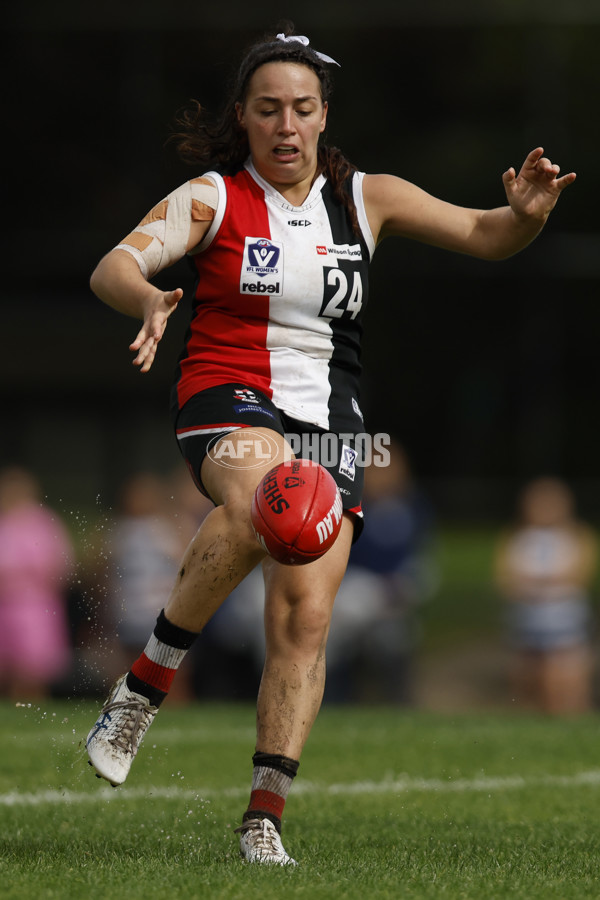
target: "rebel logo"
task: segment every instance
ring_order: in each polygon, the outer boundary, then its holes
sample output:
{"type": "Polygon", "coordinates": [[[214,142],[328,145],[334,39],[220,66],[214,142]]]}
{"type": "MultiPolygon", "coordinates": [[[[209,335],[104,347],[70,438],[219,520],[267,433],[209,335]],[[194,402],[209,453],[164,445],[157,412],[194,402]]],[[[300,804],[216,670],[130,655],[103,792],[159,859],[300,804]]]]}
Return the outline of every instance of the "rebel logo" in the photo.
{"type": "Polygon", "coordinates": [[[280,294],[280,286],[278,281],[273,284],[265,284],[261,282],[243,282],[241,287],[242,293],[257,293],[262,294],[266,293],[275,294],[280,294]]]}

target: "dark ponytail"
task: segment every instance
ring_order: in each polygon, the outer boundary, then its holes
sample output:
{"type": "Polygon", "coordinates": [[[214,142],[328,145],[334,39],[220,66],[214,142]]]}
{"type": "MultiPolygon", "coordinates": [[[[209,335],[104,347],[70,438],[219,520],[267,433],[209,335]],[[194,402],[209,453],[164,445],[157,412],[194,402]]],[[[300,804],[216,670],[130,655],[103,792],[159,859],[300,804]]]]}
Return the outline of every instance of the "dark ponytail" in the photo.
{"type": "Polygon", "coordinates": [[[360,229],[357,212],[351,191],[347,189],[350,177],[357,169],[342,153],[338,148],[324,146],[320,146],[318,150],[318,171],[323,172],[332,186],[334,197],[346,208],[354,233],[360,236],[360,229]]]}

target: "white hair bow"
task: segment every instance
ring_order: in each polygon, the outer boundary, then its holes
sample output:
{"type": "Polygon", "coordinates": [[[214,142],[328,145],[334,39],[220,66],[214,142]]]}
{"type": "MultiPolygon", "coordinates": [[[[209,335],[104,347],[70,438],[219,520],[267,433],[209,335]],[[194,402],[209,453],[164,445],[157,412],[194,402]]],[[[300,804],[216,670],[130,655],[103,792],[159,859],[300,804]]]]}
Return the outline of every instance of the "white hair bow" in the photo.
{"type": "MultiPolygon", "coordinates": [[[[287,43],[292,42],[299,42],[305,46],[309,46],[309,38],[302,35],[294,35],[286,36],[282,33],[276,35],[277,39],[287,43]]],[[[337,61],[323,53],[313,50],[316,56],[324,62],[334,64],[340,67],[340,65],[337,61]]]]}

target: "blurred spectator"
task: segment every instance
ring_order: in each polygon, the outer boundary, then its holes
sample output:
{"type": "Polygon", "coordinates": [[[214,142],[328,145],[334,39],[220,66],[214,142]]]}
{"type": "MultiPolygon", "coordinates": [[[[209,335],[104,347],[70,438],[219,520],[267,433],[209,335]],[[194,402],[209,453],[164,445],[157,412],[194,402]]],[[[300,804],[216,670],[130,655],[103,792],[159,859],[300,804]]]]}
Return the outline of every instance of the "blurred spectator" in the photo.
{"type": "MultiPolygon", "coordinates": [[[[128,478],[121,487],[119,498],[119,512],[111,528],[107,547],[109,623],[118,638],[119,650],[114,661],[115,670],[108,674],[115,678],[127,669],[129,659],[143,648],[152,627],[170,592],[183,552],[194,532],[187,509],[176,510],[168,501],[169,494],[173,497],[174,486],[152,472],[139,472],[128,478]]],[[[189,680],[183,667],[172,700],[188,700],[191,695],[189,680]]]]}
{"type": "Polygon", "coordinates": [[[265,641],[262,621],[264,613],[265,589],[260,564],[231,593],[206,626],[199,640],[193,649],[195,668],[195,689],[200,699],[245,701],[255,699],[259,684],[265,655],[265,641]]]}
{"type": "Polygon", "coordinates": [[[72,544],[65,527],[56,514],[42,503],[40,487],[34,475],[19,466],[0,470],[0,690],[4,696],[21,701],[41,699],[49,693],[53,685],[66,675],[70,669],[72,654],[67,612],[66,583],[73,566],[74,554],[72,544]]]}
{"type": "Polygon", "coordinates": [[[527,485],[519,498],[519,521],[510,534],[503,539],[497,551],[496,570],[497,584],[506,601],[509,636],[514,652],[511,676],[515,695],[520,701],[537,709],[556,714],[585,712],[592,706],[589,589],[596,565],[596,543],[592,530],[576,518],[572,493],[567,485],[555,478],[540,478],[527,485]]]}
{"type": "MultiPolygon", "coordinates": [[[[417,608],[432,591],[435,580],[430,548],[432,517],[429,505],[412,480],[405,453],[398,444],[390,446],[390,465],[385,467],[371,467],[367,470],[363,506],[365,510],[365,530],[353,549],[348,570],[336,599],[327,651],[327,677],[325,699],[331,702],[350,702],[364,699],[403,704],[412,702],[412,681],[411,662],[418,637],[417,608]]],[[[202,699],[246,699],[255,696],[264,659],[264,631],[261,621],[264,604],[264,584],[259,565],[230,595],[205,628],[195,648],[195,689],[202,699]]]]}
{"type": "Polygon", "coordinates": [[[186,465],[182,463],[169,475],[166,481],[166,486],[168,497],[168,506],[167,513],[173,522],[181,548],[181,556],[194,537],[204,518],[213,507],[213,503],[190,484],[190,475],[186,465]]]}
{"type": "Polygon", "coordinates": [[[336,701],[370,700],[409,705],[414,701],[412,664],[418,639],[418,608],[433,591],[436,580],[431,550],[433,516],[429,503],[413,481],[405,450],[393,441],[389,447],[390,459],[388,466],[371,465],[366,471],[363,505],[365,519],[363,534],[352,549],[349,565],[336,600],[328,645],[328,677],[325,699],[336,701]]]}

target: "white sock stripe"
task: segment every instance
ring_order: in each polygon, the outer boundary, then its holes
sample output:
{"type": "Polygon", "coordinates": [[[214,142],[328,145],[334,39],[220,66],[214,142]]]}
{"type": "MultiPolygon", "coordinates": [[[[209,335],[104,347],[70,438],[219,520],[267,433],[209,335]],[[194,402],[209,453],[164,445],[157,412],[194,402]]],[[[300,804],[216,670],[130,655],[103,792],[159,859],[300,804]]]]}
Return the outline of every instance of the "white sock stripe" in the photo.
{"type": "Polygon", "coordinates": [[[174,648],[158,640],[153,633],[144,651],[145,655],[154,663],[161,666],[172,669],[177,669],[181,663],[188,650],[174,648]]]}
{"type": "Polygon", "coordinates": [[[258,766],[253,769],[252,790],[267,790],[285,798],[290,788],[293,779],[285,773],[272,768],[258,766]]]}

